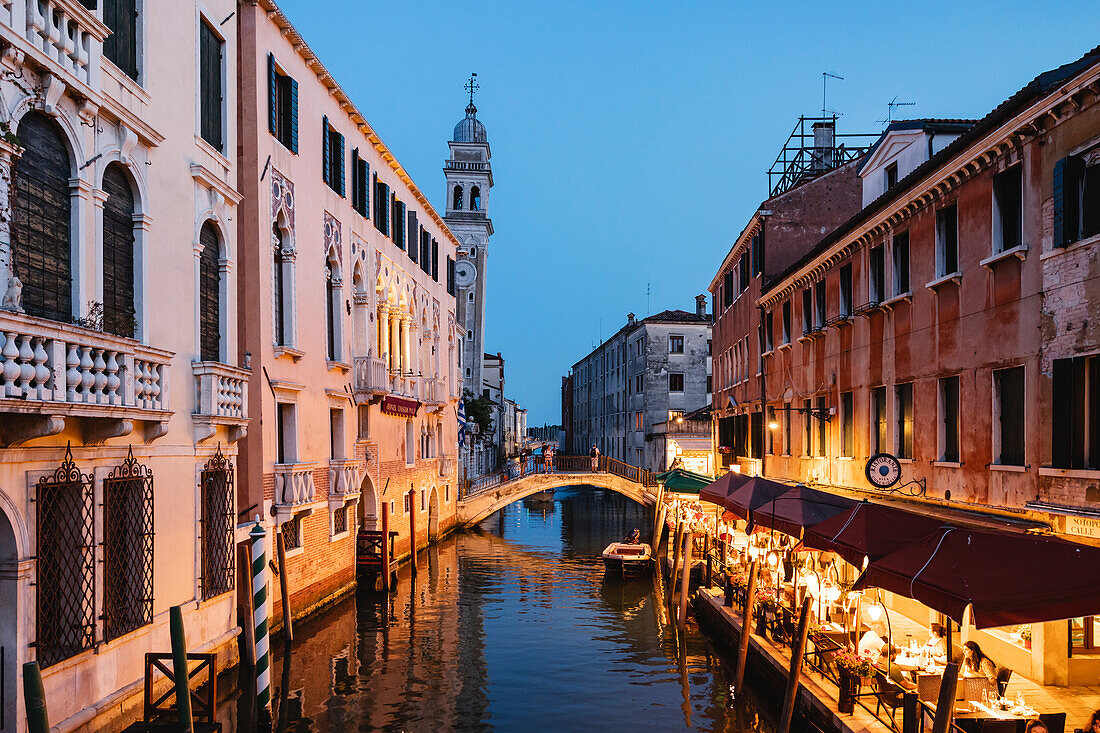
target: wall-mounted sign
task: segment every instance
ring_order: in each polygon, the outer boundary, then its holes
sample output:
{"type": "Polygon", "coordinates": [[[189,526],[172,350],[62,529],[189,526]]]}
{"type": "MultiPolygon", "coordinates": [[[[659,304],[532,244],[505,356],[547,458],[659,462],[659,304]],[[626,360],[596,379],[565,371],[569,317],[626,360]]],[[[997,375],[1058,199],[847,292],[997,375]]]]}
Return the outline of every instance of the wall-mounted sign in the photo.
{"type": "Polygon", "coordinates": [[[879,489],[888,489],[899,481],[901,472],[901,465],[897,458],[887,453],[879,453],[870,457],[865,468],[865,473],[868,480],[873,486],[879,489]]]}
{"type": "Polygon", "coordinates": [[[386,395],[381,402],[381,410],[383,414],[401,417],[415,417],[419,409],[421,403],[417,401],[386,395]]]}
{"type": "Polygon", "coordinates": [[[1100,539],[1100,518],[1076,516],[1067,516],[1065,532],[1068,534],[1093,538],[1100,539]]]}

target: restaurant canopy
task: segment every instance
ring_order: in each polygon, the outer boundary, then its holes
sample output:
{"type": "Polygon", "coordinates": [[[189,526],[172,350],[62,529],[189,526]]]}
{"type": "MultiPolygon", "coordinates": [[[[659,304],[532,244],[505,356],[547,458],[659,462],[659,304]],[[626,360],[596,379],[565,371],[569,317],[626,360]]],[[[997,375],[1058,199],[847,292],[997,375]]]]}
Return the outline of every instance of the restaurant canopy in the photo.
{"type": "Polygon", "coordinates": [[[912,598],[961,622],[967,605],[972,607],[972,624],[979,629],[1028,623],[1035,623],[1100,614],[1100,549],[1051,537],[993,530],[964,529],[946,526],[871,563],[854,585],[855,590],[879,588],[912,598]]]}
{"type": "Polygon", "coordinates": [[[946,523],[942,519],[864,500],[849,510],[838,514],[806,529],[802,541],[803,548],[837,552],[844,560],[861,569],[865,557],[873,562],[911,543],[920,541],[946,523]]]}
{"type": "Polygon", "coordinates": [[[734,471],[730,471],[700,490],[700,499],[723,506],[728,510],[726,503],[727,495],[749,481],[752,477],[734,471]]]}
{"type": "Polygon", "coordinates": [[[665,485],[666,490],[681,493],[698,493],[705,487],[712,483],[712,477],[681,469],[673,469],[656,476],[657,481],[665,485]]]}
{"type": "Polygon", "coordinates": [[[804,529],[815,525],[855,507],[858,502],[845,497],[799,485],[794,487],[788,487],[786,492],[751,510],[751,519],[757,527],[770,528],[800,538],[804,529]]]}
{"type": "Polygon", "coordinates": [[[792,490],[792,486],[756,476],[745,482],[727,495],[724,505],[728,510],[740,517],[747,519],[753,510],[792,490]]]}

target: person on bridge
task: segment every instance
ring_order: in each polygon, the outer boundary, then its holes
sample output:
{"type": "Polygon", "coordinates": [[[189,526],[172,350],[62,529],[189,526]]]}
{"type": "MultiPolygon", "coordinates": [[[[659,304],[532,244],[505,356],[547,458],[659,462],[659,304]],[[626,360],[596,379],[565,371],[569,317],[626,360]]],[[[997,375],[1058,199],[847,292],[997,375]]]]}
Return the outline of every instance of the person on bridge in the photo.
{"type": "Polygon", "coordinates": [[[600,452],[596,445],[597,444],[593,444],[590,453],[591,472],[598,472],[599,460],[600,452]]]}
{"type": "Polygon", "coordinates": [[[553,472],[553,461],[554,451],[551,446],[546,446],[543,451],[544,467],[544,472],[549,473],[553,472]]]}

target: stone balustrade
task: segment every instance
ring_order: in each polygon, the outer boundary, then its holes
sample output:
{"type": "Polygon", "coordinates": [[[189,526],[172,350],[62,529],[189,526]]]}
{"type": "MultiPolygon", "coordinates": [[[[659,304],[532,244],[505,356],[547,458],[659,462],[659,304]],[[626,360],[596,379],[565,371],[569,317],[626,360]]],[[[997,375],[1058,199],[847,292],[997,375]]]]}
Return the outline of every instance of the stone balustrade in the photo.
{"type": "Polygon", "coordinates": [[[345,498],[359,494],[363,465],[361,461],[350,459],[329,459],[329,496],[345,498]]]}
{"type": "Polygon", "coordinates": [[[392,390],[391,377],[386,367],[384,360],[376,357],[363,356],[353,358],[353,379],[354,389],[357,394],[382,394],[392,390]]]}
{"type": "Polygon", "coordinates": [[[1,4],[0,18],[26,39],[35,50],[41,52],[51,61],[85,85],[98,90],[103,41],[110,33],[109,28],[78,0],[10,0],[1,4]]]}
{"type": "Polygon", "coordinates": [[[440,477],[453,477],[456,475],[457,467],[457,459],[453,456],[445,456],[447,455],[439,457],[439,473],[440,477]]]}
{"type": "Polygon", "coordinates": [[[422,401],[429,404],[438,405],[444,404],[445,400],[445,386],[442,380],[433,378],[426,378],[422,380],[422,401]]]}
{"type": "Polygon", "coordinates": [[[0,400],[18,400],[22,403],[61,403],[66,405],[110,408],[125,407],[146,411],[165,412],[169,410],[169,364],[172,352],[145,346],[135,340],[25,315],[0,311],[0,400]]]}
{"type": "Polygon", "coordinates": [[[277,507],[292,508],[312,503],[316,497],[316,490],[313,475],[315,463],[293,463],[291,464],[275,464],[275,503],[277,507]]]}
{"type": "Polygon", "coordinates": [[[192,415],[195,426],[195,438],[198,443],[215,436],[218,425],[229,427],[228,441],[233,442],[243,437],[247,421],[247,402],[250,371],[217,362],[193,362],[192,367],[196,383],[196,408],[192,415]]]}

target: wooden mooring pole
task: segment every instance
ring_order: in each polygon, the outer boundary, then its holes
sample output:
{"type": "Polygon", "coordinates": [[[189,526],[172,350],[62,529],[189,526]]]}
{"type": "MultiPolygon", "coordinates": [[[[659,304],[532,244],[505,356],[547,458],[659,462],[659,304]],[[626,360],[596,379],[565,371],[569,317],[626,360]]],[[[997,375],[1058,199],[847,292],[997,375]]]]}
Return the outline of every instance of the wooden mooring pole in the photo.
{"type": "Polygon", "coordinates": [[[673,554],[670,581],[670,593],[674,598],[675,594],[675,584],[677,576],[677,571],[681,555],[682,523],[677,520],[672,540],[672,546],[673,554]]]}
{"type": "Polygon", "coordinates": [[[290,604],[288,571],[286,562],[285,541],[283,532],[280,527],[276,533],[276,548],[279,568],[280,596],[282,609],[283,629],[286,640],[293,641],[293,616],[290,604]]]}
{"type": "Polygon", "coordinates": [[[958,677],[958,664],[949,661],[945,667],[939,693],[934,721],[930,733],[948,733],[951,727],[958,677]]]}
{"type": "Polygon", "coordinates": [[[382,591],[389,593],[391,586],[390,542],[389,533],[389,502],[385,500],[382,504],[381,522],[382,542],[381,574],[382,578],[382,591]]]}
{"type": "Polygon", "coordinates": [[[182,607],[178,605],[170,607],[170,633],[177,718],[176,730],[180,733],[193,733],[193,725],[190,688],[189,684],[190,680],[187,659],[187,650],[185,630],[182,615],[182,607]]]}
{"type": "Polygon", "coordinates": [[[792,641],[790,671],[779,725],[777,733],[789,733],[797,698],[807,639],[810,616],[810,599],[806,596],[801,605],[800,614],[796,637],[792,641]]]}
{"type": "Polygon", "coordinates": [[[735,676],[734,688],[735,692],[740,690],[743,682],[749,643],[753,621],[753,615],[758,579],[758,563],[754,561],[750,564],[745,608],[742,620],[741,636],[739,640],[738,655],[738,661],[735,676]]]}
{"type": "Polygon", "coordinates": [[[686,622],[686,615],[692,565],[692,547],[694,539],[694,534],[688,529],[684,534],[684,546],[682,554],[683,562],[679,602],[678,614],[677,621],[682,628],[686,622]]]}
{"type": "Polygon", "coordinates": [[[28,733],[49,733],[50,729],[48,718],[46,701],[39,663],[36,661],[23,663],[23,678],[24,698],[28,733]]]}
{"type": "Polygon", "coordinates": [[[411,546],[411,575],[414,580],[417,576],[417,548],[416,525],[416,517],[417,511],[415,489],[410,487],[409,494],[409,501],[410,511],[409,515],[411,546]]]}
{"type": "Polygon", "coordinates": [[[255,615],[251,590],[251,561],[248,544],[242,542],[238,547],[238,594],[240,606],[239,611],[239,621],[244,637],[244,661],[250,667],[254,667],[256,663],[256,646],[254,620],[255,615]]]}

